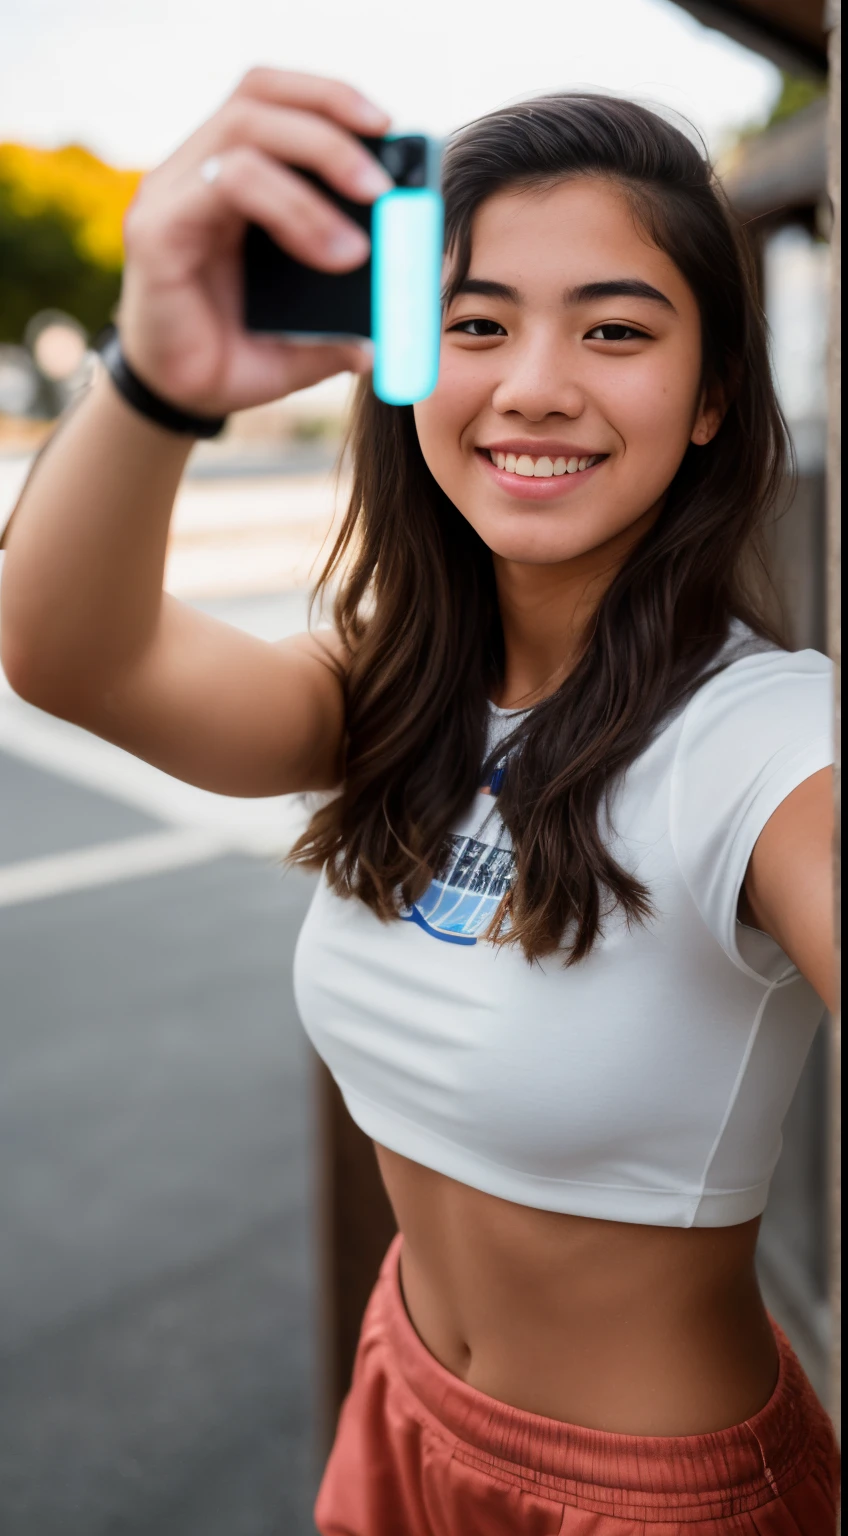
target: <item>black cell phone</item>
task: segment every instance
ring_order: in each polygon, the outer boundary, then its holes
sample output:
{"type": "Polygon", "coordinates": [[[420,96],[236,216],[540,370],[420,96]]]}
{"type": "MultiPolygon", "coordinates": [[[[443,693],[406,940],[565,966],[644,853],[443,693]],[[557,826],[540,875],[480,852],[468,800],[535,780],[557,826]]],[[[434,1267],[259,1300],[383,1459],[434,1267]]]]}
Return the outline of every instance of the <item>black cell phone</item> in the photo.
{"type": "Polygon", "coordinates": [[[443,210],[439,190],[440,144],[424,134],[381,138],[361,137],[361,142],[385,168],[396,186],[372,205],[352,202],[311,173],[300,172],[370,237],[371,257],[354,271],[338,274],[319,272],[285,253],[261,226],[248,224],[244,243],[244,314],[246,330],[308,342],[371,339],[375,346],[374,384],[378,395],[394,404],[424,397],[434,387],[438,361],[443,210]]]}

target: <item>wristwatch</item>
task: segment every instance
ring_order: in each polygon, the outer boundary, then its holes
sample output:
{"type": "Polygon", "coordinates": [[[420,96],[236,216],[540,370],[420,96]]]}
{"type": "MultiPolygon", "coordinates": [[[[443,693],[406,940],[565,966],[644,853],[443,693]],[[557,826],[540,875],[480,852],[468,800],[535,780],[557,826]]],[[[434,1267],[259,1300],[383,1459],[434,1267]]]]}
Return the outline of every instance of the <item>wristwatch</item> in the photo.
{"type": "Polygon", "coordinates": [[[111,325],[96,338],[94,345],[114,385],[126,402],[141,414],[158,425],[175,433],[203,439],[209,439],[218,436],[226,425],[227,417],[211,417],[189,413],[165,400],[150,389],[131,368],[123,354],[117,328],[111,325]]]}

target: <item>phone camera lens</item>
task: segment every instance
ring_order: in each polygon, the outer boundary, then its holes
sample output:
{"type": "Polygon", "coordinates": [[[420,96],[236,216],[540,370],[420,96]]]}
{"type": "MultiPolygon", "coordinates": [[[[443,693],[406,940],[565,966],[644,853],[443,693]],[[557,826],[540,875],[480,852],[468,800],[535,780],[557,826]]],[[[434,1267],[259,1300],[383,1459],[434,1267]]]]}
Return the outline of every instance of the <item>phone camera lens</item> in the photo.
{"type": "Polygon", "coordinates": [[[381,158],[386,170],[396,183],[401,181],[405,167],[406,157],[402,142],[396,141],[389,141],[383,147],[381,158]]]}
{"type": "Polygon", "coordinates": [[[426,185],[426,142],[421,136],[411,136],[392,140],[384,140],[380,148],[379,157],[383,165],[398,187],[418,188],[426,185]]]}

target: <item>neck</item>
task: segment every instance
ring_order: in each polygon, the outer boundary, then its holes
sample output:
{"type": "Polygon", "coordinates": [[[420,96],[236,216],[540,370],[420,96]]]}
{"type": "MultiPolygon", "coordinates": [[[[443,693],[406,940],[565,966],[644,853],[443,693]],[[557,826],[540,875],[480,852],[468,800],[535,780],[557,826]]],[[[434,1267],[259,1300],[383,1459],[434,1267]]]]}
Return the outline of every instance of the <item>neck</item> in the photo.
{"type": "Polygon", "coordinates": [[[528,564],[493,556],[504,642],[505,659],[504,678],[496,702],[503,708],[527,706],[554,692],[578,661],[593,617],[608,587],[634,547],[638,544],[659,516],[660,506],[655,506],[611,540],[568,560],[551,564],[528,564]]]}

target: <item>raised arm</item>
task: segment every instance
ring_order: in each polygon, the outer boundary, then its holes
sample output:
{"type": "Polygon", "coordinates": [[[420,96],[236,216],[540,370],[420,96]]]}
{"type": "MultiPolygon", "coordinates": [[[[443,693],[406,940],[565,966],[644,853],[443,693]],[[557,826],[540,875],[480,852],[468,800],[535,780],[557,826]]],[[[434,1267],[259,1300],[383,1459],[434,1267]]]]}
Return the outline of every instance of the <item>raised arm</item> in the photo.
{"type": "MultiPolygon", "coordinates": [[[[338,780],[343,725],[342,648],[333,638],[300,637],[274,646],[198,613],[162,592],[170,515],[192,441],[156,426],[132,410],[104,376],[64,421],[35,466],[5,536],[0,617],[0,655],[11,686],[29,701],[107,738],[180,778],[226,794],[254,796],[330,786],[338,780]]],[[[391,183],[353,135],[385,130],[386,117],[346,85],[274,70],[252,71],[228,102],[162,165],[145,178],[126,221],[127,256],[119,314],[122,345],[131,367],[153,391],[186,411],[215,416],[280,397],[343,369],[361,370],[368,362],[356,346],[296,346],[246,334],[241,323],[241,241],[246,220],[258,221],[292,254],[324,270],[347,270],[365,259],[364,237],[291,167],[311,169],[348,196],[368,202],[391,183]],[[214,154],[220,171],[211,183],[200,175],[200,166],[214,154]]]]}

